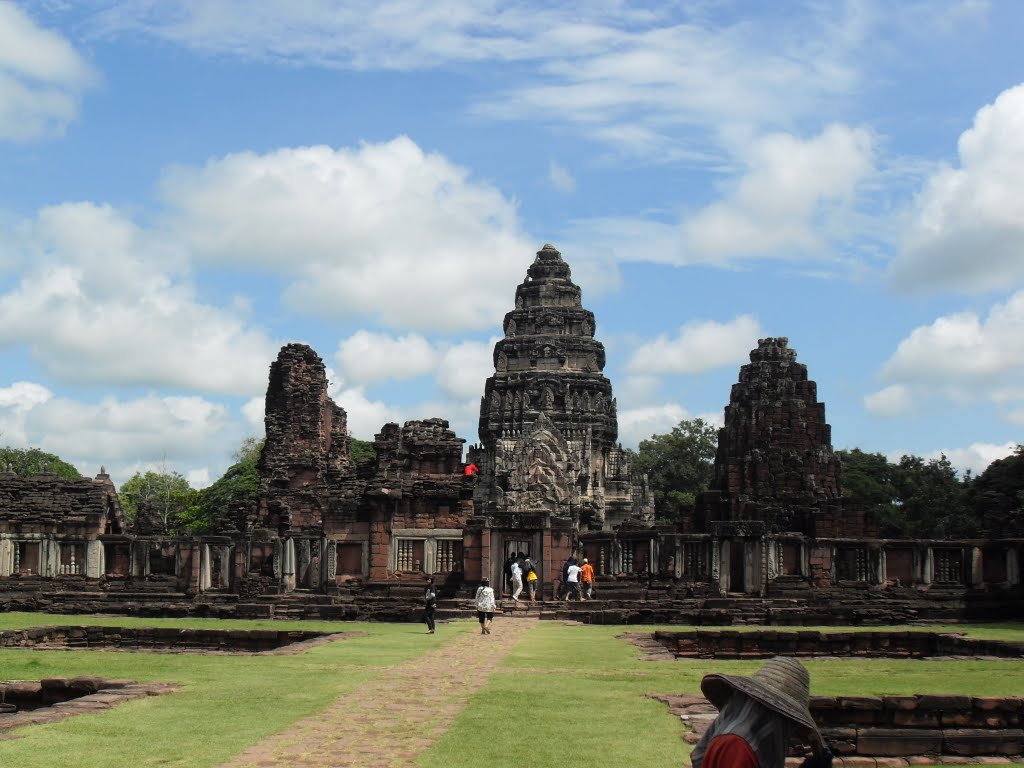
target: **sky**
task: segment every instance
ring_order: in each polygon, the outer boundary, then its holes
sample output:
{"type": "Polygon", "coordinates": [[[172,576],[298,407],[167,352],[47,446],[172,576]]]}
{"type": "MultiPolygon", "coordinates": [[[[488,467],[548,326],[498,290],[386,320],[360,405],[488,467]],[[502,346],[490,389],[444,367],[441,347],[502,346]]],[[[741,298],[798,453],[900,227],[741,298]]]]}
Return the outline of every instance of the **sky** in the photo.
{"type": "Polygon", "coordinates": [[[762,336],[786,336],[818,386],[836,448],[948,458],[961,470],[977,472],[1024,441],[1024,20],[1016,1],[689,2],[432,0],[290,0],[0,0],[0,443],[53,452],[90,476],[104,466],[118,484],[139,470],[177,471],[201,488],[221,476],[245,437],[261,435],[269,365],[286,342],[308,342],[325,360],[333,399],[347,411],[352,436],[371,440],[386,422],[441,417],[472,445],[495,342],[534,254],[547,242],[558,246],[596,319],[618,405],[620,440],[627,448],[694,416],[719,424],[739,369],[762,336]]]}

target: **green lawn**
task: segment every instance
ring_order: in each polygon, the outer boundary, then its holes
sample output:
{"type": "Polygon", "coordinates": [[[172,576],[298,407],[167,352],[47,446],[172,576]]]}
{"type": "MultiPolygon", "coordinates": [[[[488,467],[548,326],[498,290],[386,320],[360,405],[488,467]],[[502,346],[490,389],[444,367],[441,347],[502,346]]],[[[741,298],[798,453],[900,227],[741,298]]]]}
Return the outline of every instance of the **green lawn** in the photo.
{"type": "MultiPolygon", "coordinates": [[[[182,688],[177,694],[126,703],[106,712],[16,731],[20,738],[0,741],[0,764],[27,768],[91,766],[208,766],[217,764],[254,742],[321,708],[373,675],[386,675],[389,667],[428,650],[420,625],[114,618],[0,613],[0,629],[49,624],[94,624],[362,630],[368,635],[316,647],[294,656],[205,656],[117,652],[0,650],[0,679],[22,679],[89,674],[140,680],[178,681],[182,688]]],[[[471,766],[554,766],[582,760],[606,765],[681,766],[688,750],[680,738],[682,726],[663,704],[645,697],[647,692],[695,692],[707,671],[752,674],[760,662],[643,661],[634,647],[616,637],[626,631],[652,628],[566,625],[560,622],[540,622],[514,649],[441,740],[422,757],[423,768],[471,766]]],[[[813,693],[877,695],[921,692],[982,695],[1024,695],[1024,661],[932,661],[928,660],[809,660],[813,693]]],[[[945,627],[983,637],[1024,640],[1024,625],[945,627]]],[[[435,639],[442,642],[459,632],[475,631],[475,622],[444,624],[435,639]]],[[[500,641],[500,619],[493,639],[500,641]]]]}

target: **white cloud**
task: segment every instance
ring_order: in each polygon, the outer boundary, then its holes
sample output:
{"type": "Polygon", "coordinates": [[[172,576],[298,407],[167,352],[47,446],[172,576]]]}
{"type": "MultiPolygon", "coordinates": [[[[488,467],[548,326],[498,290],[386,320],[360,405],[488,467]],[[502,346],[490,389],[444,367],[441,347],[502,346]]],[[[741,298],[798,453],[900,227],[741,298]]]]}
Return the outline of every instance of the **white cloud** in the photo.
{"type": "Polygon", "coordinates": [[[760,323],[752,315],[743,315],[728,323],[720,323],[713,321],[692,321],[681,326],[676,337],[672,338],[662,335],[639,346],[627,364],[627,369],[630,373],[647,375],[668,373],[683,374],[692,374],[743,362],[762,334],[760,323]]]}
{"type": "Polygon", "coordinates": [[[881,376],[892,381],[932,383],[936,385],[960,381],[985,382],[996,388],[1002,375],[1024,371],[1024,291],[1018,291],[1005,302],[993,305],[984,321],[976,313],[968,311],[938,318],[932,324],[914,329],[882,367],[881,376]]]}
{"type": "Polygon", "coordinates": [[[682,406],[677,403],[666,403],[662,404],[618,410],[619,442],[626,447],[636,449],[641,440],[649,439],[652,435],[667,434],[684,419],[691,418],[691,414],[682,406]]]}
{"type": "Polygon", "coordinates": [[[576,189],[576,180],[568,170],[552,160],[549,165],[548,179],[555,188],[564,193],[570,195],[575,193],[576,189]]]}
{"type": "Polygon", "coordinates": [[[62,133],[65,128],[77,115],[81,92],[97,80],[93,70],[68,41],[57,33],[40,27],[14,2],[0,2],[0,139],[25,140],[62,133]]]}
{"type": "Polygon", "coordinates": [[[257,436],[261,438],[265,436],[265,396],[257,396],[248,400],[241,406],[240,410],[246,424],[250,430],[250,434],[257,436]]]}
{"type": "Polygon", "coordinates": [[[721,262],[737,256],[776,255],[807,255],[824,248],[829,227],[827,218],[836,216],[854,199],[858,185],[873,171],[873,140],[868,130],[832,124],[815,138],[804,141],[788,134],[774,134],[755,140],[744,153],[747,170],[724,200],[710,205],[684,221],[683,228],[684,253],[694,261],[721,262]]]}
{"type": "Polygon", "coordinates": [[[274,345],[261,330],[249,328],[235,312],[198,301],[190,284],[173,273],[182,269],[180,254],[157,240],[110,207],[77,202],[43,209],[20,242],[30,266],[15,288],[0,296],[0,344],[27,346],[36,360],[51,375],[76,384],[116,384],[173,387],[240,394],[258,391],[264,384],[265,371],[273,357],[274,345]]]}
{"type": "Polygon", "coordinates": [[[910,388],[901,384],[895,384],[886,387],[874,393],[864,396],[863,401],[865,409],[870,413],[877,416],[891,417],[904,415],[912,408],[913,400],[910,388]]]}
{"type": "Polygon", "coordinates": [[[335,358],[339,365],[339,371],[347,383],[364,385],[389,379],[404,380],[426,374],[436,370],[439,360],[439,353],[426,338],[417,334],[409,334],[397,337],[362,330],[340,342],[335,358]]]}
{"type": "Polygon", "coordinates": [[[939,458],[944,454],[955,467],[962,473],[969,469],[975,477],[982,472],[994,461],[1008,456],[1014,452],[1017,442],[1008,442],[1002,444],[980,443],[972,443],[968,448],[960,448],[944,449],[931,452],[923,457],[930,460],[939,458]]]}
{"type": "Polygon", "coordinates": [[[367,314],[392,327],[446,329],[492,327],[511,302],[510,286],[521,280],[535,248],[521,232],[516,206],[491,185],[471,180],[467,171],[438,154],[426,153],[406,136],[381,144],[365,144],[355,151],[322,146],[280,150],[264,155],[242,153],[211,161],[203,169],[177,168],[165,174],[162,192],[173,212],[166,227],[186,238],[198,258],[209,262],[239,264],[281,272],[294,279],[285,292],[292,307],[329,316],[367,314]]]}
{"type": "Polygon", "coordinates": [[[379,401],[370,400],[361,386],[341,389],[331,393],[333,401],[346,411],[348,430],[356,438],[372,441],[383,425],[390,422],[402,424],[411,417],[405,416],[403,410],[379,401]]]}
{"type": "Polygon", "coordinates": [[[200,479],[204,470],[209,483],[210,469],[240,441],[238,425],[229,415],[226,406],[197,396],[181,397],[150,395],[125,401],[111,396],[91,403],[53,396],[48,389],[32,382],[18,382],[0,390],[0,428],[5,443],[19,447],[36,447],[59,456],[86,474],[95,474],[103,464],[118,484],[137,471],[165,467],[200,479]]]}
{"type": "Polygon", "coordinates": [[[851,92],[859,83],[864,41],[871,41],[872,27],[909,14],[873,13],[859,2],[839,8],[811,5],[786,14],[763,14],[756,25],[701,4],[641,7],[629,2],[548,4],[529,2],[516,4],[451,0],[428,4],[391,0],[356,2],[309,0],[301,3],[243,0],[206,0],[202,3],[137,1],[115,3],[93,23],[105,34],[155,37],[208,53],[316,66],[379,70],[462,68],[469,62],[518,62],[514,71],[503,76],[503,90],[492,91],[472,109],[491,118],[565,123],[625,154],[638,154],[660,161],[704,156],[709,135],[789,126],[804,117],[818,118],[829,100],[851,92]]]}
{"type": "Polygon", "coordinates": [[[499,338],[495,337],[488,342],[479,342],[467,341],[452,345],[445,350],[442,356],[437,373],[437,381],[443,392],[453,397],[462,399],[471,398],[475,401],[483,395],[485,380],[495,372],[493,350],[499,338]]]}
{"type": "Polygon", "coordinates": [[[958,143],[959,167],[945,166],[929,178],[919,196],[899,254],[892,264],[890,275],[894,284],[903,290],[942,290],[958,292],[978,292],[1019,286],[1024,278],[1024,198],[1020,193],[1020,173],[1024,163],[1024,83],[1002,92],[995,101],[977,111],[973,126],[962,134],[958,143]]]}

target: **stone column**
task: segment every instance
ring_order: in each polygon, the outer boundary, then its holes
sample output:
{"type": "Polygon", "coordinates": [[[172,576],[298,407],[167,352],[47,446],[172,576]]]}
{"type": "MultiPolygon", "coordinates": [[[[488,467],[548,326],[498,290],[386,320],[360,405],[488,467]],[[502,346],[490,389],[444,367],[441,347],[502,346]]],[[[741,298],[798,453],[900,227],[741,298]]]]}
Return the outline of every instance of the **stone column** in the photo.
{"type": "Polygon", "coordinates": [[[199,578],[198,591],[203,592],[208,590],[212,587],[211,566],[211,556],[210,545],[203,543],[200,547],[200,573],[199,578]]]}
{"type": "Polygon", "coordinates": [[[5,536],[0,537],[0,578],[9,576],[13,574],[14,554],[14,542],[5,536]]]}
{"type": "Polygon", "coordinates": [[[681,540],[676,537],[675,542],[674,571],[674,577],[678,579],[682,578],[684,565],[683,562],[683,551],[684,551],[681,540]]]}
{"type": "Polygon", "coordinates": [[[87,578],[99,579],[103,573],[103,562],[104,554],[102,542],[98,540],[90,540],[86,542],[86,563],[85,574],[87,578]]]}
{"type": "Polygon", "coordinates": [[[282,585],[286,591],[291,591],[295,589],[295,544],[294,539],[289,538],[284,541],[282,557],[282,573],[281,577],[282,585]]]}
{"type": "Polygon", "coordinates": [[[435,539],[431,538],[427,538],[424,542],[424,561],[422,565],[424,573],[428,576],[432,575],[435,571],[437,543],[435,539]]]}
{"type": "Polygon", "coordinates": [[[1020,570],[1017,550],[1010,546],[1006,552],[1006,565],[1007,581],[1009,586],[1015,586],[1020,583],[1020,570]]]}
{"type": "Polygon", "coordinates": [[[934,566],[934,559],[932,547],[928,546],[925,549],[923,559],[923,567],[921,575],[922,581],[925,585],[929,585],[933,582],[934,566]]]}
{"type": "Polygon", "coordinates": [[[51,537],[45,537],[41,542],[41,562],[40,567],[41,575],[48,578],[52,578],[59,574],[60,564],[60,550],[59,543],[51,537]]]}
{"type": "Polygon", "coordinates": [[[710,544],[710,552],[711,556],[710,569],[710,582],[719,587],[719,592],[723,594],[721,584],[721,574],[722,570],[721,555],[721,541],[717,538],[712,538],[710,544]]]}
{"type": "Polygon", "coordinates": [[[877,575],[878,583],[883,585],[887,578],[886,567],[886,551],[884,546],[878,547],[877,575]]]}
{"type": "Polygon", "coordinates": [[[657,540],[652,538],[649,544],[648,567],[648,574],[657,575],[659,571],[659,564],[660,558],[657,546],[657,540]]]}
{"type": "Polygon", "coordinates": [[[233,591],[234,580],[232,577],[232,570],[233,554],[231,546],[223,546],[220,566],[221,570],[221,588],[233,591]]]}
{"type": "Polygon", "coordinates": [[[983,554],[980,547],[969,547],[970,559],[970,564],[969,583],[972,588],[980,588],[984,585],[983,568],[983,554]]]}

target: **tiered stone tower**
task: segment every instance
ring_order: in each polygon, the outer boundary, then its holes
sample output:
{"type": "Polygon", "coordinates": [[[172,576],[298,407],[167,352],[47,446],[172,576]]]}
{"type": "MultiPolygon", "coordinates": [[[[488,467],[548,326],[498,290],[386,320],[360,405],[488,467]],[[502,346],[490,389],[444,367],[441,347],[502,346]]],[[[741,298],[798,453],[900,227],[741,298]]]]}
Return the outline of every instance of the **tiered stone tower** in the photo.
{"type": "Polygon", "coordinates": [[[559,517],[596,531],[628,522],[653,523],[653,506],[645,485],[630,478],[628,456],[617,444],[616,404],[610,382],[602,373],[606,360],[603,345],[594,338],[594,314],[581,306],[581,289],[572,282],[570,269],[554,246],[547,244],[539,251],[523,282],[516,289],[515,308],[504,319],[505,337],[494,346],[495,374],[486,381],[479,426],[481,445],[471,448],[469,458],[482,469],[474,498],[478,514],[521,514],[559,517]]]}
{"type": "Polygon", "coordinates": [[[732,386],[730,401],[725,410],[725,427],[720,430],[712,491],[700,499],[709,523],[715,520],[763,520],[776,529],[812,533],[810,515],[818,507],[835,503],[841,495],[841,464],[831,446],[831,429],[825,420],[825,405],[817,400],[816,384],[808,379],[807,366],[796,362],[796,351],[790,348],[786,337],[759,339],[757,348],[750,353],[750,363],[741,367],[738,383],[732,386]]]}

